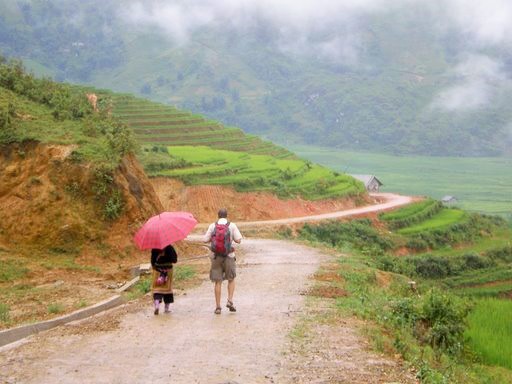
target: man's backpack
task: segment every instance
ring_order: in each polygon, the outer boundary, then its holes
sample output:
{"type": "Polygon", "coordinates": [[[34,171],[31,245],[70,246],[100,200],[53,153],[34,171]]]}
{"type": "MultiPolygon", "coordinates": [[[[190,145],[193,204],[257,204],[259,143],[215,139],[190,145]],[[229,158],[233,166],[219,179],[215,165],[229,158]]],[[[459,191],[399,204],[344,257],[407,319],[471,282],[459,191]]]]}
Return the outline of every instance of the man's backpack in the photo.
{"type": "Polygon", "coordinates": [[[226,256],[232,252],[230,231],[229,227],[230,223],[228,221],[226,224],[222,224],[216,223],[211,237],[211,249],[215,256],[226,256]]]}

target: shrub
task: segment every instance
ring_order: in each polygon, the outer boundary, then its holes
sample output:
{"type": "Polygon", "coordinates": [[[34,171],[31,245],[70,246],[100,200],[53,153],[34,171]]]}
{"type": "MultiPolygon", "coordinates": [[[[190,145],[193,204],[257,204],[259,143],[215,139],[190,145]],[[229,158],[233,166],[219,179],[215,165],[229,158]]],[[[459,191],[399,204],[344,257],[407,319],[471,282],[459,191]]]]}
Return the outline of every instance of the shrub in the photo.
{"type": "Polygon", "coordinates": [[[114,220],[118,218],[121,214],[123,210],[124,204],[123,200],[122,195],[119,191],[114,191],[105,204],[104,209],[104,214],[107,219],[114,220]]]}
{"type": "Polygon", "coordinates": [[[420,258],[413,258],[412,261],[415,266],[415,270],[416,274],[422,277],[427,278],[442,278],[448,276],[452,274],[452,267],[450,262],[447,258],[441,257],[427,256],[420,258]]]}
{"type": "Polygon", "coordinates": [[[506,262],[512,262],[512,246],[508,245],[500,248],[490,250],[485,253],[485,256],[491,259],[492,260],[500,260],[506,262]]]}
{"type": "Polygon", "coordinates": [[[421,343],[430,345],[435,352],[446,352],[450,354],[457,354],[462,351],[464,340],[464,334],[467,324],[467,317],[471,307],[467,302],[450,294],[443,293],[436,289],[432,289],[418,300],[414,298],[403,298],[396,301],[391,304],[391,312],[394,323],[400,326],[405,326],[411,329],[414,335],[421,343]]]}
{"type": "Polygon", "coordinates": [[[373,254],[381,254],[386,250],[393,248],[393,242],[389,239],[380,235],[378,231],[372,227],[370,219],[362,219],[360,220],[355,220],[345,223],[334,221],[322,224],[316,225],[305,224],[303,228],[299,231],[299,236],[306,239],[324,242],[333,246],[341,246],[346,243],[351,245],[364,252],[370,252],[373,254]]]}
{"type": "Polygon", "coordinates": [[[468,303],[450,294],[443,293],[433,288],[423,299],[421,305],[421,312],[418,320],[420,326],[416,328],[416,332],[419,339],[427,343],[435,350],[445,351],[451,354],[456,354],[462,351],[464,340],[464,334],[467,324],[467,317],[471,308],[468,303]]]}
{"type": "Polygon", "coordinates": [[[114,182],[113,172],[109,166],[101,165],[94,170],[94,179],[93,190],[95,193],[95,198],[103,207],[103,211],[105,219],[113,220],[117,219],[122,213],[124,206],[124,202],[122,194],[114,182]]]}

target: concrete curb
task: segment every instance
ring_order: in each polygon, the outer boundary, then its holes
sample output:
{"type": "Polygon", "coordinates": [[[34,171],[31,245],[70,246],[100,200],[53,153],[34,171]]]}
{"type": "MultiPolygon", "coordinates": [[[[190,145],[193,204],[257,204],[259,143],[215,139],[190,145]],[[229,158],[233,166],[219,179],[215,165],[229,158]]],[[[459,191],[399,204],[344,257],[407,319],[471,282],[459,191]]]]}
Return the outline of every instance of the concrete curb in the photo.
{"type": "MultiPolygon", "coordinates": [[[[43,331],[74,321],[83,319],[120,305],[125,302],[124,297],[117,295],[91,306],[54,319],[49,320],[0,331],[0,347],[14,342],[39,332],[43,331]]],[[[120,293],[129,288],[139,281],[139,276],[138,276],[116,290],[116,292],[120,293]]]]}

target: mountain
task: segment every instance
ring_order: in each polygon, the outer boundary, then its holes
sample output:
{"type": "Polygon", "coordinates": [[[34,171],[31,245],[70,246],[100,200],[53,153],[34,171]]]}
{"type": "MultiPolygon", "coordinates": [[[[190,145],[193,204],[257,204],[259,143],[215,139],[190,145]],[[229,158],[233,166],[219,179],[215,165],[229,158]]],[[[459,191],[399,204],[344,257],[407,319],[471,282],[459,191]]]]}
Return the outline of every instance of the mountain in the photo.
{"type": "Polygon", "coordinates": [[[78,82],[135,94],[197,112],[282,144],[306,143],[339,148],[403,154],[474,156],[511,155],[512,137],[512,109],[508,107],[512,89],[509,73],[512,68],[512,45],[508,43],[499,45],[478,44],[468,30],[447,23],[442,1],[354,13],[344,18],[335,18],[325,25],[303,25],[313,31],[305,37],[300,29],[270,19],[264,10],[251,15],[242,27],[221,12],[225,3],[218,4],[215,22],[202,22],[209,14],[199,12],[195,1],[188,9],[179,1],[167,4],[155,0],[146,4],[134,0],[122,2],[118,0],[79,2],[75,0],[52,3],[40,0],[24,1],[0,5],[0,49],[5,55],[21,57],[32,70],[63,80],[78,82]],[[180,13],[173,26],[166,18],[172,12],[180,13]],[[179,26],[186,30],[186,35],[179,38],[179,26]]]}

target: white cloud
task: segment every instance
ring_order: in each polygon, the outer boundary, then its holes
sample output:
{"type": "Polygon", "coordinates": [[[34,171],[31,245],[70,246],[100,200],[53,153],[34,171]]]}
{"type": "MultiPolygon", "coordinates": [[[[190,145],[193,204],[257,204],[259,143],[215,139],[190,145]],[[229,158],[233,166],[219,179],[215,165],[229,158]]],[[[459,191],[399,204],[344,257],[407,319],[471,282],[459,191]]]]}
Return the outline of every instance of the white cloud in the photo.
{"type": "Polygon", "coordinates": [[[466,48],[477,52],[479,48],[506,43],[512,43],[512,0],[506,0],[403,0],[209,0],[133,0],[123,11],[124,18],[136,24],[147,25],[160,28],[178,44],[186,44],[196,30],[206,26],[229,26],[237,32],[243,33],[258,25],[267,23],[275,29],[274,42],[285,52],[296,54],[310,54],[322,57],[336,62],[356,64],[362,47],[360,33],[363,27],[358,16],[384,12],[393,12],[398,9],[419,6],[423,11],[418,13],[418,17],[426,16],[422,12],[430,9],[434,14],[433,28],[440,26],[453,27],[471,40],[466,48]]]}
{"type": "Polygon", "coordinates": [[[431,107],[450,111],[459,110],[470,110],[484,106],[491,101],[498,86],[509,79],[504,71],[501,63],[486,56],[482,55],[471,55],[455,67],[453,74],[457,80],[456,85],[440,92],[435,98],[431,107]]]}
{"type": "Polygon", "coordinates": [[[445,0],[447,4],[446,10],[449,17],[461,31],[473,37],[475,44],[484,46],[489,45],[497,45],[512,42],[512,2],[509,0],[445,0]]]}
{"type": "Polygon", "coordinates": [[[415,0],[348,0],[344,1],[322,0],[279,0],[219,0],[215,1],[201,0],[178,0],[171,2],[160,0],[136,1],[122,13],[124,18],[135,24],[156,26],[164,31],[178,44],[185,44],[195,30],[205,26],[223,25],[233,27],[242,33],[261,23],[268,23],[275,28],[274,42],[285,52],[300,54],[308,53],[339,62],[356,63],[359,48],[358,27],[356,20],[357,15],[389,9],[394,4],[402,4],[415,0]]]}

